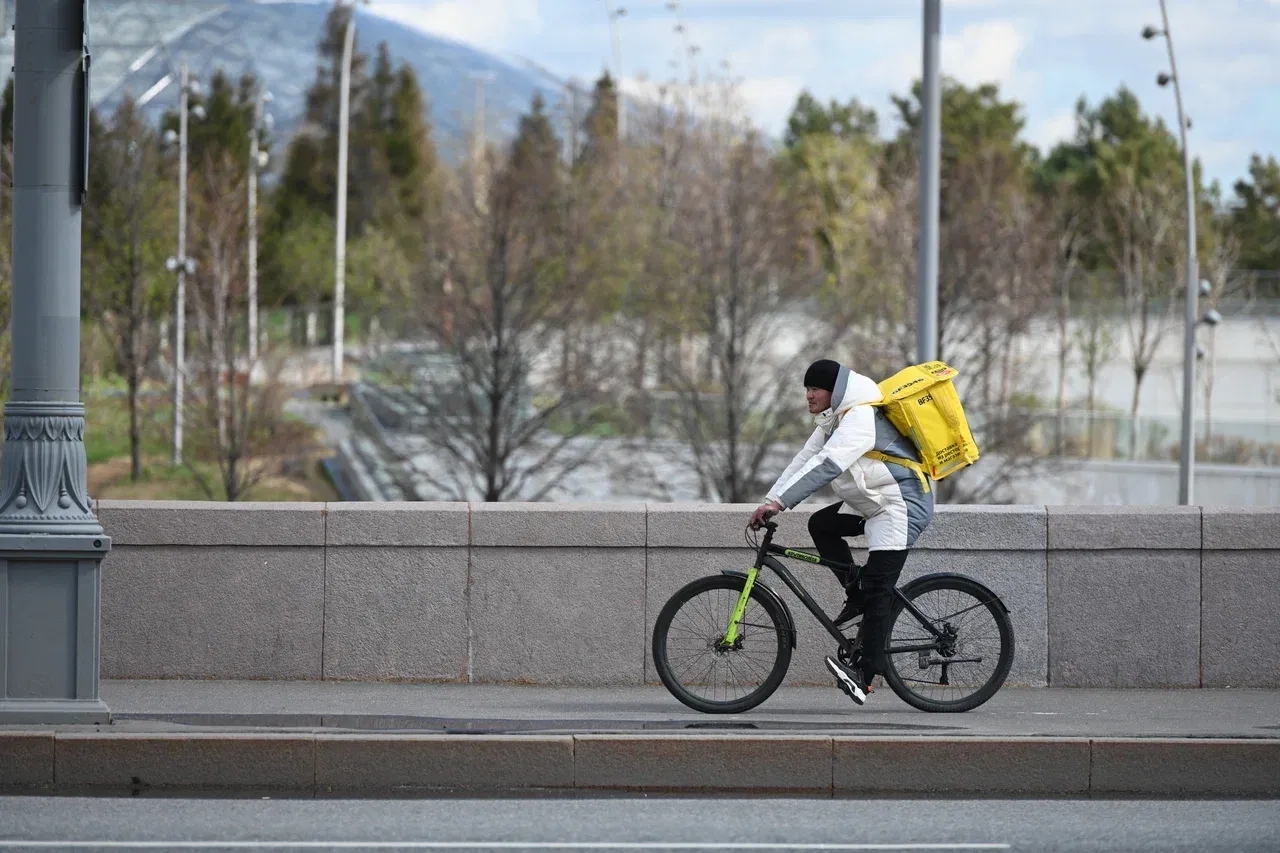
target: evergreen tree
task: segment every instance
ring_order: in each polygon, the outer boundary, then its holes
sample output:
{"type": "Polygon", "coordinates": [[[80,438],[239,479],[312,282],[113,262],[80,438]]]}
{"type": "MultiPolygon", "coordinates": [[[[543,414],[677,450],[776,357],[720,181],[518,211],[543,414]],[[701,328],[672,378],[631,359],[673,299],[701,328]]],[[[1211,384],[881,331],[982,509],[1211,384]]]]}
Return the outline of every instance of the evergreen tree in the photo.
{"type": "Polygon", "coordinates": [[[438,203],[435,179],[438,166],[426,104],[414,70],[406,62],[397,70],[386,122],[383,127],[385,159],[393,181],[397,186],[401,209],[404,215],[412,220],[419,220],[431,213],[438,203]]]}
{"type": "Polygon", "coordinates": [[[541,172],[547,171],[549,166],[558,162],[559,158],[560,141],[557,137],[546,112],[546,105],[541,93],[535,93],[530,106],[530,111],[521,117],[517,134],[512,144],[512,167],[519,172],[534,170],[541,172]]]}
{"type": "MultiPolygon", "coordinates": [[[[286,229],[296,220],[321,212],[331,215],[335,208],[343,44],[347,19],[352,12],[350,7],[335,2],[327,17],[319,44],[316,78],[307,94],[303,125],[290,144],[276,194],[274,231],[286,229]]],[[[358,177],[369,177],[364,163],[359,163],[367,139],[363,133],[368,124],[365,118],[371,88],[366,69],[368,59],[358,49],[358,31],[352,53],[350,76],[349,155],[349,198],[348,235],[357,234],[363,228],[365,212],[373,207],[364,196],[370,190],[358,177]]]]}
{"type": "Polygon", "coordinates": [[[864,106],[854,97],[844,105],[832,98],[825,107],[806,90],[800,94],[789,118],[783,140],[784,147],[793,151],[805,138],[817,135],[829,135],[842,140],[871,139],[877,136],[879,124],[877,113],[873,108],[864,106]]]}
{"type": "Polygon", "coordinates": [[[1235,188],[1236,204],[1230,214],[1230,225],[1240,244],[1240,265],[1243,269],[1280,271],[1280,165],[1275,156],[1264,157],[1255,153],[1251,159],[1248,180],[1236,181],[1235,188]]]}
{"type": "MultiPolygon", "coordinates": [[[[204,119],[188,118],[188,146],[189,168],[198,173],[207,163],[230,157],[242,171],[248,169],[249,149],[249,134],[252,126],[254,109],[252,99],[257,83],[253,75],[246,75],[237,85],[219,68],[210,80],[207,94],[190,96],[190,108],[201,106],[205,112],[204,119]]],[[[168,110],[161,119],[161,131],[179,131],[179,117],[176,110],[168,110]]]]}
{"type": "Polygon", "coordinates": [[[590,106],[585,117],[585,143],[581,157],[581,162],[597,162],[609,156],[616,151],[618,140],[618,92],[614,80],[606,70],[597,81],[593,89],[590,106]]]}

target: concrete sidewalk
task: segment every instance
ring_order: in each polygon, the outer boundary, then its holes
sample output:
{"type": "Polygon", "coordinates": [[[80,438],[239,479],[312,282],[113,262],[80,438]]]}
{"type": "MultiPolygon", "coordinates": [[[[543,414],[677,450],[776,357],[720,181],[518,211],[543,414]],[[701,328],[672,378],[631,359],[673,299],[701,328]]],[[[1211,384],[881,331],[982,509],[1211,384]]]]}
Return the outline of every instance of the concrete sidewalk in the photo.
{"type": "Polygon", "coordinates": [[[447,792],[526,793],[612,790],[783,793],[829,796],[877,794],[1280,796],[1280,690],[1109,690],[1005,688],[984,706],[963,714],[925,714],[907,706],[882,687],[860,708],[832,687],[785,687],[756,709],[741,715],[703,715],[685,708],[661,688],[572,688],[447,684],[381,684],[341,682],[105,681],[100,692],[114,714],[112,726],[0,727],[0,787],[10,791],[270,791],[308,796],[447,792]]]}

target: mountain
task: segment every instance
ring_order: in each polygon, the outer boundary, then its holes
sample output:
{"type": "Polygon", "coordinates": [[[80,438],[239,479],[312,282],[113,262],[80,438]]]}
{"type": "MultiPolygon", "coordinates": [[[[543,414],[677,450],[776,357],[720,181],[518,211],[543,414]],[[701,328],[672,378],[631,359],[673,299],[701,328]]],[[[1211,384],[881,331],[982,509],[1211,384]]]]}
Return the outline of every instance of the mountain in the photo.
{"type": "MultiPolygon", "coordinates": [[[[274,137],[284,140],[296,128],[305,110],[305,93],[315,79],[318,43],[330,2],[259,2],[243,0],[91,0],[90,8],[91,98],[98,111],[109,113],[126,93],[146,101],[145,110],[153,120],[176,105],[180,62],[185,58],[192,74],[207,82],[219,67],[234,78],[251,71],[265,81],[274,98],[269,107],[275,121],[274,137]]],[[[414,68],[426,97],[437,142],[447,160],[456,154],[472,125],[476,98],[476,74],[485,75],[486,133],[492,138],[512,134],[517,120],[538,90],[550,105],[562,103],[563,83],[534,68],[520,68],[487,53],[446,38],[429,35],[357,9],[357,49],[373,57],[379,42],[385,41],[395,62],[407,61],[414,68]]],[[[0,68],[12,66],[13,39],[0,39],[0,68]]],[[[12,23],[12,0],[0,0],[9,4],[9,19],[12,23]]]]}

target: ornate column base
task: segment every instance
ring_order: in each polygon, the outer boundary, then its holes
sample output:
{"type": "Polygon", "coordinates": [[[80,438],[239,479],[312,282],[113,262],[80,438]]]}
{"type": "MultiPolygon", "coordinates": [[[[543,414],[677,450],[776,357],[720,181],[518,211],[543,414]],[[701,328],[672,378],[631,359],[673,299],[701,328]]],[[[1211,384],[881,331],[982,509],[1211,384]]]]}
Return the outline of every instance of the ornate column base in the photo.
{"type": "Polygon", "coordinates": [[[110,542],[93,513],[86,485],[83,405],[79,403],[18,401],[5,405],[5,441],[0,476],[0,724],[109,723],[109,710],[99,697],[100,562],[110,550],[110,542]]]}

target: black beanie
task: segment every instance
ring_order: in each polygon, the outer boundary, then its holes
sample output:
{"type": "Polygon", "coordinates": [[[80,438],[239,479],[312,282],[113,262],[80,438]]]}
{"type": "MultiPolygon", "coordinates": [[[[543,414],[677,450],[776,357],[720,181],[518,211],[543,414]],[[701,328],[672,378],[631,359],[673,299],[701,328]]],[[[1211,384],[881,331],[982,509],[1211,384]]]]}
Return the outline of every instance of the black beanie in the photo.
{"type": "Polygon", "coordinates": [[[810,365],[805,374],[803,382],[804,387],[814,387],[833,392],[835,388],[840,366],[835,360],[821,359],[810,365]]]}

